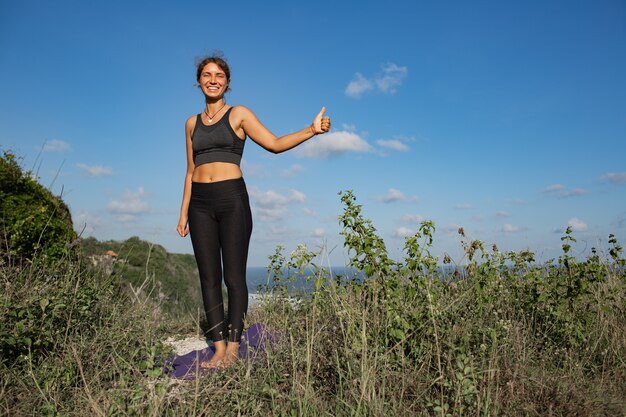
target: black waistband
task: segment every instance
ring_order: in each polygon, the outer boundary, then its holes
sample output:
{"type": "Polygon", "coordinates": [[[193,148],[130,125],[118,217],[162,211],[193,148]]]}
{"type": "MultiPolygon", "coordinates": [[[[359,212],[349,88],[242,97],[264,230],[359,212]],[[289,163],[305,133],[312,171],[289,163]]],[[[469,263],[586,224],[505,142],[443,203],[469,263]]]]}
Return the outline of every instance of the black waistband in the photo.
{"type": "Polygon", "coordinates": [[[239,178],[213,182],[192,182],[192,194],[200,194],[209,198],[221,198],[244,194],[248,193],[246,187],[243,177],[239,178]]]}

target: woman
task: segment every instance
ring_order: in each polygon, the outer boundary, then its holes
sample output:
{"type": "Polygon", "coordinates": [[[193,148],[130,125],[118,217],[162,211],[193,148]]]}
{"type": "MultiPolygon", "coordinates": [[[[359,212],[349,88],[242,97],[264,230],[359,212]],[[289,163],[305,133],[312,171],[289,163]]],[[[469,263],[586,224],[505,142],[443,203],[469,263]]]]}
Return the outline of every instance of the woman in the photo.
{"type": "Polygon", "coordinates": [[[190,117],[185,123],[187,165],[181,209],[177,232],[183,237],[190,233],[199,272],[204,306],[209,326],[209,336],[214,341],[215,353],[210,361],[200,363],[203,368],[226,368],[238,359],[239,346],[248,302],[246,278],[246,266],[249,242],[252,229],[252,220],[246,188],[240,167],[246,136],[270,152],[277,153],[291,149],[318,134],[328,132],[330,128],[330,118],[324,117],[325,107],[318,113],[309,127],[278,138],[260,122],[252,111],[243,106],[228,106],[223,96],[230,88],[230,68],[223,58],[212,56],[202,60],[197,67],[197,85],[205,96],[205,107],[202,113],[190,117]],[[222,271],[228,294],[228,324],[225,323],[221,288],[222,271]]]}

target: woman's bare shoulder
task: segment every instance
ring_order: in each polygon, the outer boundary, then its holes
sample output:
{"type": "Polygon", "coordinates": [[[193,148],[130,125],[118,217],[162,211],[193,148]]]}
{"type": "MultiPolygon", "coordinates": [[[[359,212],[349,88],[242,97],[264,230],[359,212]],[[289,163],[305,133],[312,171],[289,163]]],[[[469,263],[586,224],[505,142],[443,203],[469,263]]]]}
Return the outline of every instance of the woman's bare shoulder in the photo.
{"type": "Polygon", "coordinates": [[[185,125],[185,131],[187,139],[189,139],[194,131],[197,120],[197,115],[192,115],[186,120],[185,125]]]}
{"type": "Polygon", "coordinates": [[[236,115],[243,115],[250,114],[254,113],[247,107],[242,105],[233,105],[232,108],[231,113],[233,113],[236,115]]]}
{"type": "Polygon", "coordinates": [[[240,127],[244,121],[248,120],[254,115],[250,109],[242,105],[236,105],[231,108],[230,118],[231,124],[234,126],[240,127]]]}
{"type": "Polygon", "coordinates": [[[195,114],[186,119],[185,126],[188,127],[191,125],[193,127],[195,124],[197,119],[197,115],[195,114]]]}

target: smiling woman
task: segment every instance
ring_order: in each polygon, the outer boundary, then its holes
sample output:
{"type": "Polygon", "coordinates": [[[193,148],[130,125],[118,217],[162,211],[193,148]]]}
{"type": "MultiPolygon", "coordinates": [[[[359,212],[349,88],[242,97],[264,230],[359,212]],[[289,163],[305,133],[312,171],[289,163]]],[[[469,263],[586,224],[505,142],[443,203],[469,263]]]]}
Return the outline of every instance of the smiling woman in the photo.
{"type": "Polygon", "coordinates": [[[248,137],[270,152],[279,153],[293,148],[318,134],[328,132],[330,128],[330,117],[324,117],[325,107],[315,116],[311,125],[299,131],[278,137],[266,128],[249,109],[243,106],[230,106],[225,102],[224,95],[230,88],[230,68],[222,57],[212,56],[204,59],[198,64],[196,76],[198,85],[205,98],[204,108],[202,112],[189,118],[185,126],[187,165],[181,209],[177,230],[181,237],[190,234],[200,276],[203,301],[209,327],[209,336],[214,342],[215,354],[210,361],[200,363],[205,368],[228,367],[238,359],[239,346],[248,305],[248,291],[246,281],[246,268],[249,243],[252,230],[252,219],[247,191],[240,166],[246,138],[248,137]],[[228,325],[226,325],[221,288],[223,278],[228,292],[228,325]]]}

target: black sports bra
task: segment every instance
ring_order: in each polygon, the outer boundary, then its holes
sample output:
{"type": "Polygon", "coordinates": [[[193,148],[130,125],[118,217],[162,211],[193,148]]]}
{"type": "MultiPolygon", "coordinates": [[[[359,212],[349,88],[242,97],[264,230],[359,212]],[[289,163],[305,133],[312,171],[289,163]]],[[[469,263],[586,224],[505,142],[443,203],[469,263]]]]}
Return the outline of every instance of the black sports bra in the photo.
{"type": "Polygon", "coordinates": [[[201,118],[201,114],[198,114],[192,137],[192,142],[193,156],[195,167],[206,163],[217,162],[226,162],[240,165],[241,159],[243,152],[245,141],[238,137],[230,125],[229,117],[232,106],[226,112],[222,118],[214,124],[208,126],[203,123],[201,118]]]}

